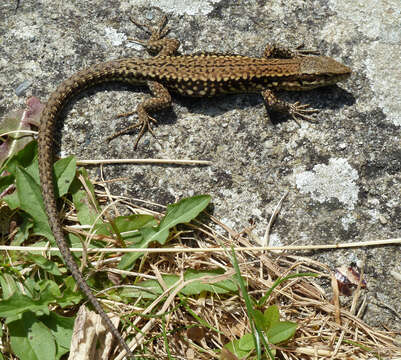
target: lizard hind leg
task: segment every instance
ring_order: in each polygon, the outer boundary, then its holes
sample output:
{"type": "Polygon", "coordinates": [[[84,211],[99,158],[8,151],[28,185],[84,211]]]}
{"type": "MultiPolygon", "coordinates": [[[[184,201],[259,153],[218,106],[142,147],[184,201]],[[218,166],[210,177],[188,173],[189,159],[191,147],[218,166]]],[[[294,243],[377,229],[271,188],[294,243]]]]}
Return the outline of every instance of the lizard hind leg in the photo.
{"type": "Polygon", "coordinates": [[[108,142],[119,136],[130,132],[135,129],[140,128],[134,144],[134,149],[136,149],[139,141],[147,130],[156,138],[152,128],[151,123],[157,124],[157,120],[149,115],[148,112],[158,111],[171,106],[171,96],[166,87],[159,83],[154,81],[149,81],[148,85],[153,95],[153,97],[146,100],[139,104],[134,112],[129,112],[119,115],[119,117],[124,117],[129,116],[135,113],[138,115],[138,122],[119,131],[110,136],[106,139],[108,142]]]}

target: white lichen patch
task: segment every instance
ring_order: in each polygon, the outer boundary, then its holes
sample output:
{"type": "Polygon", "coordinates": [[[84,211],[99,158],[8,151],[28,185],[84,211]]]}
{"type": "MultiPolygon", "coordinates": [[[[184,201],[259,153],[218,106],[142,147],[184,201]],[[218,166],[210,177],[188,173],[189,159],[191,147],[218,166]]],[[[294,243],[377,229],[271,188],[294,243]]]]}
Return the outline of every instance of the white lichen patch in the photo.
{"type": "Polygon", "coordinates": [[[347,209],[352,210],[355,206],[358,199],[358,187],[355,182],[358,178],[358,172],[349,165],[346,159],[340,158],[334,158],[329,160],[329,164],[319,164],[313,167],[313,171],[306,171],[295,174],[296,185],[302,194],[310,194],[312,199],[321,203],[328,201],[333,198],[335,198],[346,206],[347,209]]]}
{"type": "Polygon", "coordinates": [[[348,231],[351,225],[356,223],[356,220],[355,216],[351,213],[349,214],[348,214],[341,219],[341,223],[344,229],[344,230],[348,231]]]}
{"type": "Polygon", "coordinates": [[[124,33],[119,32],[115,29],[111,27],[106,27],[105,29],[104,27],[105,36],[110,43],[114,46],[119,46],[124,42],[126,41],[127,37],[124,33]]]}

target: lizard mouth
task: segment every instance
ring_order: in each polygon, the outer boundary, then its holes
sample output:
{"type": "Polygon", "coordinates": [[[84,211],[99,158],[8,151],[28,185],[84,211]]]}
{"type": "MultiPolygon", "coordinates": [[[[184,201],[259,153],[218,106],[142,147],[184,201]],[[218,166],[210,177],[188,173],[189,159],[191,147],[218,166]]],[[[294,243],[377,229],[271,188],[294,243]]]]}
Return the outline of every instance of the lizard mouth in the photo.
{"type": "Polygon", "coordinates": [[[300,90],[310,90],[318,87],[329,86],[333,85],[337,83],[346,80],[351,75],[349,74],[335,74],[315,76],[305,76],[301,78],[294,81],[284,81],[280,87],[285,90],[295,91],[300,90]]]}
{"type": "Polygon", "coordinates": [[[336,83],[347,79],[350,75],[351,74],[336,74],[334,75],[325,75],[317,78],[311,79],[301,79],[300,82],[301,86],[309,88],[310,87],[311,88],[323,86],[330,86],[336,84],[336,83]]]}

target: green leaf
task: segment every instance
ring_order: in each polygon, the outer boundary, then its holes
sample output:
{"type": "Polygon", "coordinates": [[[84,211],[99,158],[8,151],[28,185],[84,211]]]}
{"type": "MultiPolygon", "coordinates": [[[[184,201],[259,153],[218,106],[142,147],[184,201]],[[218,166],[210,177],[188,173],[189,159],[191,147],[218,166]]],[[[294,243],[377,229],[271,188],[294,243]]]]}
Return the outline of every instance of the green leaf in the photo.
{"type": "Polygon", "coordinates": [[[5,299],[9,298],[14,293],[20,290],[19,289],[19,288],[14,278],[14,277],[9,274],[5,273],[4,273],[0,275],[0,285],[2,292],[2,298],[5,299]]]}
{"type": "Polygon", "coordinates": [[[264,313],[265,325],[265,326],[264,330],[267,331],[274,325],[280,321],[280,317],[279,310],[278,306],[274,305],[272,305],[267,308],[264,313]]]}
{"type": "Polygon", "coordinates": [[[256,326],[259,330],[264,331],[268,331],[271,327],[273,325],[279,322],[280,316],[278,307],[276,305],[272,305],[274,306],[271,306],[263,313],[258,310],[254,309],[252,312],[252,316],[256,326]]]}
{"type": "Polygon", "coordinates": [[[170,229],[180,223],[188,223],[199,215],[199,213],[205,209],[212,198],[208,195],[199,195],[189,198],[185,198],[175,204],[171,204],[167,206],[166,214],[160,223],[157,229],[145,229],[142,233],[145,242],[148,244],[153,241],[157,241],[163,245],[167,240],[170,229]]]}
{"type": "Polygon", "coordinates": [[[13,184],[14,180],[14,176],[12,175],[3,175],[5,176],[0,176],[0,192],[2,192],[6,189],[12,184],[13,184]]]}
{"type": "Polygon", "coordinates": [[[54,275],[58,276],[62,275],[59,269],[58,268],[57,264],[40,255],[36,255],[32,254],[27,256],[28,259],[36,264],[42,269],[54,275]]]}
{"type": "MultiPolygon", "coordinates": [[[[191,270],[185,272],[184,277],[184,281],[194,280],[194,281],[183,287],[179,293],[187,296],[196,295],[206,291],[217,294],[222,294],[236,291],[236,285],[233,280],[230,279],[218,281],[216,283],[212,283],[213,278],[219,277],[224,273],[220,270],[202,271],[191,270]]],[[[162,287],[157,280],[146,280],[139,283],[135,289],[124,289],[121,295],[128,297],[141,297],[144,299],[154,299],[163,293],[164,291],[162,287]]],[[[177,285],[181,283],[181,277],[177,275],[162,275],[163,281],[166,285],[169,288],[176,284],[177,285]]]]}
{"type": "Polygon", "coordinates": [[[9,317],[19,315],[24,313],[28,311],[31,311],[39,315],[48,314],[49,312],[48,306],[55,298],[49,299],[47,295],[44,298],[34,299],[20,293],[15,293],[7,299],[0,301],[0,317],[9,317]]]}
{"type": "Polygon", "coordinates": [[[38,234],[45,236],[49,239],[53,239],[53,235],[50,229],[44,207],[41,194],[41,189],[39,185],[31,175],[23,168],[17,166],[16,173],[16,183],[21,209],[31,215],[35,222],[34,231],[38,234]]]}
{"type": "Polygon", "coordinates": [[[253,308],[252,315],[252,316],[256,326],[257,327],[261,330],[265,330],[266,324],[265,318],[263,313],[261,311],[254,309],[253,308]]]}
{"type": "Polygon", "coordinates": [[[72,194],[72,198],[77,211],[77,216],[81,225],[89,225],[94,233],[110,236],[111,234],[109,224],[104,223],[103,218],[98,216],[102,210],[97,200],[93,186],[85,169],[80,167],[79,172],[85,183],[85,191],[81,190],[82,184],[78,178],[75,178],[70,187],[70,193],[72,194]],[[90,193],[88,195],[87,189],[90,193]]]}
{"type": "MultiPolygon", "coordinates": [[[[28,277],[30,278],[26,278],[23,284],[23,294],[26,295],[31,298],[35,298],[35,296],[38,297],[37,293],[39,292],[39,288],[38,284],[35,280],[34,278],[28,277]]],[[[19,293],[22,291],[18,291],[19,293]]]]}
{"type": "MultiPolygon", "coordinates": [[[[61,297],[61,292],[58,285],[55,281],[46,279],[38,281],[36,281],[32,278],[27,278],[24,283],[24,294],[28,296],[29,298],[34,299],[40,299],[41,303],[49,302],[47,303],[53,302],[57,303],[61,297]]],[[[38,314],[41,315],[41,313],[38,314]]]]}
{"type": "Polygon", "coordinates": [[[287,341],[292,337],[293,337],[296,331],[297,325],[296,323],[287,321],[285,322],[280,322],[275,324],[268,330],[267,335],[270,343],[274,344],[278,344],[287,341]]]}
{"type": "Polygon", "coordinates": [[[63,196],[68,193],[67,192],[75,176],[76,172],[76,160],[75,156],[68,156],[57,161],[54,165],[54,173],[56,180],[57,184],[56,188],[57,188],[56,194],[58,194],[57,198],[63,196]]]}
{"type": "Polygon", "coordinates": [[[209,203],[212,198],[208,195],[200,195],[192,197],[183,199],[176,204],[168,205],[165,217],[161,221],[158,229],[158,233],[161,236],[156,235],[158,242],[163,245],[167,238],[168,234],[168,230],[180,223],[187,223],[191,221],[199,215],[199,213],[205,209],[209,203]],[[167,232],[167,235],[164,233],[167,232]]]}
{"type": "Polygon", "coordinates": [[[3,199],[7,204],[10,209],[15,209],[20,208],[20,203],[19,199],[18,194],[15,190],[14,192],[10,194],[5,196],[3,199]]]}
{"type": "Polygon", "coordinates": [[[108,225],[104,224],[102,217],[99,217],[99,211],[89,200],[86,192],[82,190],[73,193],[73,201],[76,208],[77,212],[78,219],[81,225],[85,225],[92,226],[95,224],[94,228],[96,229],[96,233],[100,234],[104,234],[111,235],[107,228],[108,225]]]}
{"type": "Polygon", "coordinates": [[[8,325],[10,332],[10,343],[14,353],[15,353],[20,360],[54,360],[56,353],[56,344],[51,332],[34,314],[30,312],[23,313],[22,320],[17,320],[10,323],[8,325]]]}
{"type": "Polygon", "coordinates": [[[240,349],[241,350],[249,352],[255,348],[254,338],[252,334],[248,333],[244,335],[239,339],[238,345],[240,349]]]}
{"type": "MultiPolygon", "coordinates": [[[[22,245],[24,241],[25,241],[29,238],[30,232],[33,228],[34,224],[32,222],[28,217],[24,217],[19,225],[18,231],[15,236],[10,245],[17,246],[22,245]]],[[[43,243],[42,246],[47,246],[47,243],[43,243]]],[[[38,246],[36,242],[33,246],[38,246]]]]}
{"type": "MultiPolygon", "coordinates": [[[[147,215],[139,215],[135,214],[130,216],[121,216],[114,219],[114,227],[127,244],[132,243],[128,248],[146,248],[148,244],[144,240],[142,235],[146,228],[151,230],[149,231],[155,231],[151,228],[157,224],[157,220],[153,216],[147,215]]],[[[122,256],[120,263],[118,264],[118,268],[124,270],[130,270],[134,266],[135,262],[142,254],[134,253],[127,253],[122,256]]]]}
{"type": "Polygon", "coordinates": [[[57,300],[57,304],[62,308],[73,305],[79,304],[84,297],[81,292],[76,290],[76,283],[72,276],[68,276],[70,277],[64,278],[64,283],[66,286],[65,290],[63,291],[62,298],[57,300]]]}
{"type": "Polygon", "coordinates": [[[225,280],[221,280],[214,282],[214,278],[218,278],[225,273],[223,270],[218,270],[200,271],[189,269],[184,274],[184,280],[187,281],[194,280],[185,286],[182,293],[187,296],[192,295],[198,295],[205,291],[217,294],[222,294],[237,291],[237,287],[233,279],[229,278],[225,280]],[[199,279],[199,281],[195,280],[199,279]]]}
{"type": "MultiPolygon", "coordinates": [[[[16,192],[5,197],[5,200],[12,209],[20,208],[31,216],[34,221],[33,232],[37,234],[45,237],[54,243],[54,238],[49,226],[44,207],[39,180],[38,166],[36,157],[37,153],[37,146],[36,142],[31,142],[15,155],[7,164],[6,169],[14,176],[16,184],[16,192]]],[[[57,182],[56,193],[65,194],[75,175],[75,158],[71,157],[67,157],[56,162],[54,166],[57,182]]]]}
{"type": "MultiPolygon", "coordinates": [[[[141,238],[137,238],[138,242],[133,246],[129,248],[147,248],[151,242],[156,241],[163,245],[166,241],[168,237],[170,229],[180,223],[188,223],[199,215],[199,213],[205,209],[212,198],[208,195],[199,195],[189,198],[183,199],[176,204],[168,205],[165,217],[161,221],[159,227],[146,227],[140,229],[141,238]]],[[[143,253],[134,253],[129,255],[127,254],[122,265],[117,266],[120,269],[130,269],[133,265],[135,261],[143,255],[143,253]]]]}
{"type": "MultiPolygon", "coordinates": [[[[112,233],[110,224],[104,222],[102,217],[98,217],[102,210],[97,200],[93,185],[90,180],[86,171],[84,168],[80,168],[79,173],[83,178],[85,185],[85,191],[81,190],[82,186],[81,181],[77,178],[75,178],[70,187],[70,191],[75,206],[78,219],[81,225],[86,225],[91,227],[90,231],[93,233],[102,235],[111,236],[112,233]]],[[[96,240],[92,243],[96,244],[96,240]]]]}
{"type": "Polygon", "coordinates": [[[254,340],[252,334],[248,333],[239,339],[236,339],[226,344],[224,347],[228,350],[234,355],[240,359],[245,359],[249,353],[255,349],[254,340]]]}
{"type": "Polygon", "coordinates": [[[35,161],[37,154],[37,141],[32,141],[29,143],[17,153],[10,158],[7,162],[5,169],[15,176],[17,166],[24,168],[39,182],[38,172],[37,161],[35,161]]]}
{"type": "Polygon", "coordinates": [[[115,228],[118,229],[119,233],[126,237],[125,238],[129,239],[134,234],[129,234],[125,235],[121,233],[133,232],[145,227],[152,227],[157,226],[157,222],[154,216],[142,214],[134,214],[127,216],[120,216],[116,217],[113,221],[115,228]]]}
{"type": "Polygon", "coordinates": [[[58,299],[61,298],[61,293],[60,289],[58,285],[55,281],[46,279],[37,282],[36,285],[38,289],[40,296],[43,301],[51,301],[58,302],[58,299]]]}
{"type": "Polygon", "coordinates": [[[53,312],[48,316],[43,316],[39,318],[50,330],[55,340],[57,347],[56,359],[58,359],[63,355],[68,352],[70,348],[75,318],[68,317],[64,317],[53,312]]]}
{"type": "MultiPolygon", "coordinates": [[[[18,168],[23,168],[32,178],[38,185],[40,184],[37,157],[37,141],[32,141],[8,161],[6,168],[10,173],[16,176],[18,168]]],[[[76,168],[76,161],[74,156],[68,156],[70,157],[63,158],[55,162],[54,167],[54,172],[56,180],[56,194],[60,194],[61,197],[66,194],[71,183],[75,176],[76,168]]]]}
{"type": "MultiPolygon", "coordinates": [[[[127,253],[122,256],[122,257],[120,262],[117,267],[118,269],[123,270],[130,270],[134,265],[137,259],[141,257],[144,253],[127,253]]],[[[142,236],[142,232],[147,229],[143,229],[136,236],[139,242],[138,242],[134,245],[129,246],[128,248],[133,248],[137,249],[142,248],[147,248],[148,246],[148,242],[145,242],[142,236]]],[[[148,229],[151,230],[153,229],[148,229]]]]}

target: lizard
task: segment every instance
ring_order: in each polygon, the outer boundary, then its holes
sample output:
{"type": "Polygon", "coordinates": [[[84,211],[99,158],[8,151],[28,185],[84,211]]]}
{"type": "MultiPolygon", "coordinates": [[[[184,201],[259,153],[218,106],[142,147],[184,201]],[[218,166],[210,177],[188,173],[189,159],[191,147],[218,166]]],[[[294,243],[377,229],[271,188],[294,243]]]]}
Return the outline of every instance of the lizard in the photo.
{"type": "MultiPolygon", "coordinates": [[[[294,119],[311,119],[311,114],[318,111],[305,104],[284,102],[275,96],[275,90],[302,91],[332,85],[349,77],[352,69],[329,57],[312,55],[308,51],[292,50],[275,45],[267,45],[262,57],[252,57],[228,54],[206,53],[183,55],[178,54],[179,41],[168,37],[167,17],[165,15],[155,28],[131,19],[134,24],[144,29],[150,36],[147,41],[133,40],[147,47],[147,51],[156,56],[149,58],[130,57],[99,63],[76,73],[60,84],[51,95],[42,111],[38,139],[38,158],[41,189],[49,224],[64,261],[82,291],[102,318],[111,332],[130,358],[135,358],[119,331],[112,323],[87,283],[73,258],[64,236],[62,226],[58,214],[53,177],[53,150],[55,146],[54,134],[57,119],[65,105],[75,96],[89,87],[102,83],[117,81],[135,85],[147,85],[153,97],[147,99],[138,105],[135,111],[138,117],[138,122],[112,135],[108,140],[136,129],[139,130],[134,146],[136,148],[141,137],[148,130],[155,137],[151,124],[158,122],[148,114],[171,106],[172,99],[169,92],[191,97],[212,97],[223,94],[236,93],[261,93],[268,109],[288,113],[294,119]]],[[[135,112],[121,114],[126,116],[135,112]]]]}

